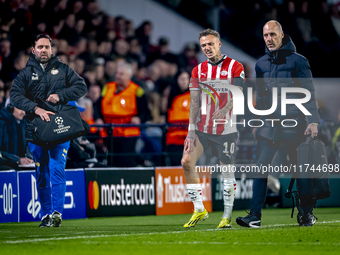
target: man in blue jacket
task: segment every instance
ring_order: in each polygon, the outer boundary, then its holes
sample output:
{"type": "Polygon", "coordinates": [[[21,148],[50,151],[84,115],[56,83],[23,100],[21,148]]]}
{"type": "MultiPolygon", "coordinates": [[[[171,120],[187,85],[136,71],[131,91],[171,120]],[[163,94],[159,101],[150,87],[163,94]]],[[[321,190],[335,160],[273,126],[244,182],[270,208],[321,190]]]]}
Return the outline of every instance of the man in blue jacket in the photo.
{"type": "MultiPolygon", "coordinates": [[[[313,138],[317,136],[318,131],[317,126],[319,121],[312,77],[308,60],[303,56],[296,53],[296,49],[291,39],[288,35],[284,35],[281,25],[276,21],[268,21],[263,28],[263,35],[266,46],[266,54],[257,61],[256,66],[257,87],[256,108],[259,110],[268,110],[272,105],[272,91],[275,86],[278,90],[278,96],[277,109],[269,116],[262,116],[262,119],[275,119],[280,121],[263,121],[264,125],[258,128],[254,128],[253,134],[257,141],[257,166],[268,166],[271,162],[275,154],[281,143],[286,143],[290,160],[292,164],[297,164],[297,156],[296,149],[305,139],[304,135],[311,135],[313,138]],[[281,116],[281,96],[280,92],[282,87],[300,87],[306,89],[311,93],[311,97],[309,101],[303,105],[311,114],[306,116],[294,105],[287,105],[286,116],[281,116]],[[285,119],[291,119],[291,121],[286,121],[284,127],[280,122],[285,119]]],[[[253,195],[250,213],[247,217],[237,217],[236,222],[240,225],[246,227],[259,227],[261,223],[261,212],[266,198],[268,174],[263,174],[259,173],[254,179],[253,184],[253,195]]],[[[298,223],[303,226],[312,226],[315,222],[315,218],[312,212],[316,204],[316,200],[311,199],[302,201],[298,208],[300,216],[298,223]]],[[[287,93],[287,99],[296,99],[300,98],[299,93],[287,93]]]]}
{"type": "MultiPolygon", "coordinates": [[[[46,121],[50,121],[49,115],[55,113],[45,110],[39,104],[40,100],[47,101],[53,105],[62,104],[66,104],[70,101],[74,101],[86,94],[87,88],[83,79],[67,65],[59,61],[58,57],[52,55],[51,38],[45,34],[40,34],[35,37],[32,49],[32,53],[25,68],[20,71],[15,80],[10,93],[10,96],[14,106],[25,111],[29,120],[37,116],[46,121]]],[[[42,205],[42,211],[43,215],[40,227],[60,226],[62,219],[61,215],[63,210],[65,198],[66,185],[65,174],[65,166],[70,142],[69,141],[50,148],[45,148],[29,143],[30,149],[33,155],[36,166],[36,172],[38,192],[39,198],[42,205]]]]}
{"type": "Polygon", "coordinates": [[[19,165],[29,165],[35,162],[31,159],[31,156],[26,144],[25,129],[26,124],[25,115],[25,111],[21,110],[17,108],[11,103],[9,97],[6,102],[5,108],[1,109],[0,114],[0,170],[17,169],[19,168],[19,165]]]}

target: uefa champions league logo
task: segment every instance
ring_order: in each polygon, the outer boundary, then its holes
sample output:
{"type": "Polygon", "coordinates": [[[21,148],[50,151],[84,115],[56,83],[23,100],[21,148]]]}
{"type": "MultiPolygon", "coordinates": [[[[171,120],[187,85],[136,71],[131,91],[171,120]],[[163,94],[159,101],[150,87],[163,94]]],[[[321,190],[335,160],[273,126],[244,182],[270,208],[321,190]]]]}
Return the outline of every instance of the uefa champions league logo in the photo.
{"type": "Polygon", "coordinates": [[[55,123],[59,126],[57,127],[60,128],[64,127],[63,122],[63,118],[61,117],[56,117],[55,119],[55,123]]]}
{"type": "Polygon", "coordinates": [[[57,129],[53,129],[53,132],[56,132],[58,134],[64,133],[69,131],[69,130],[71,126],[68,124],[67,123],[68,122],[66,119],[66,124],[64,125],[63,126],[64,121],[62,117],[59,116],[55,118],[55,122],[58,126],[58,128],[57,129]]]}
{"type": "Polygon", "coordinates": [[[62,117],[56,117],[55,119],[55,123],[59,125],[62,125],[63,124],[63,120],[62,117]]]}

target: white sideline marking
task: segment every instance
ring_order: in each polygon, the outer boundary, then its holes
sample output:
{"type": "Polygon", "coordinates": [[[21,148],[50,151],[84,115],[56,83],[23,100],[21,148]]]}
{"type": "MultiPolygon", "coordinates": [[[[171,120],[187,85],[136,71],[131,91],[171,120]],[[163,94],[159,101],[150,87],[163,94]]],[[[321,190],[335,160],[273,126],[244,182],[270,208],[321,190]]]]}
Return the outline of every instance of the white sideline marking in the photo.
{"type": "MultiPolygon", "coordinates": [[[[180,241],[176,242],[168,242],[154,241],[156,242],[148,241],[140,242],[134,241],[130,242],[112,241],[108,242],[107,241],[103,242],[106,244],[110,243],[123,244],[134,244],[132,243],[139,244],[151,244],[155,245],[160,244],[158,245],[179,244],[183,244],[188,245],[186,244],[192,245],[201,244],[222,245],[230,244],[233,245],[328,245],[339,246],[340,244],[340,243],[322,243],[318,242],[312,243],[297,242],[293,243],[271,243],[273,242],[264,243],[258,242],[260,243],[246,243],[232,242],[234,243],[226,242],[210,242],[200,241],[184,242],[180,241]]],[[[84,241],[81,243],[90,244],[97,244],[100,242],[96,241],[84,241]]]]}
{"type": "MultiPolygon", "coordinates": [[[[60,240],[79,239],[99,238],[116,237],[122,237],[139,236],[143,236],[161,234],[163,235],[168,234],[175,234],[193,232],[197,232],[220,231],[226,231],[226,229],[207,229],[203,230],[188,230],[180,231],[158,232],[145,233],[131,234],[125,234],[103,235],[81,236],[55,237],[57,238],[41,238],[21,240],[9,241],[3,241],[2,243],[12,244],[23,243],[28,243],[54,241],[60,240]]],[[[279,224],[269,225],[263,226],[259,228],[254,228],[257,229],[273,227],[292,226],[297,226],[297,222],[296,224],[279,224]]],[[[340,220],[333,221],[329,221],[317,222],[317,225],[321,224],[338,223],[340,222],[340,220]]],[[[285,244],[283,243],[257,243],[260,244],[274,244],[272,245],[285,244]]],[[[203,243],[220,244],[219,242],[201,242],[203,243]]],[[[231,228],[227,230],[228,231],[233,230],[241,230],[239,229],[231,228]]],[[[240,244],[250,245],[252,243],[240,243],[240,244]]],[[[302,244],[300,243],[288,243],[291,244],[302,244]]],[[[319,243],[309,243],[312,244],[321,244],[319,243]]],[[[245,230],[250,228],[241,228],[245,230]]],[[[338,243],[332,245],[340,245],[338,243]]],[[[190,242],[193,243],[200,243],[198,242],[190,242]]],[[[239,244],[235,242],[232,244],[239,244]]],[[[178,242],[179,245],[182,242],[178,242]]]]}
{"type": "MultiPolygon", "coordinates": [[[[237,245],[334,245],[339,246],[340,244],[340,243],[319,243],[321,242],[311,243],[298,242],[292,243],[274,243],[270,242],[266,243],[243,243],[235,242],[231,243],[225,242],[206,242],[202,241],[184,242],[180,242],[182,241],[176,242],[154,242],[148,241],[150,242],[142,242],[145,244],[162,244],[160,245],[169,244],[201,244],[224,245],[228,244],[237,245]]],[[[129,244],[132,242],[115,242],[118,243],[122,243],[129,244]]]]}
{"type": "MultiPolygon", "coordinates": [[[[296,223],[294,224],[279,224],[269,225],[261,226],[260,228],[278,227],[287,226],[293,226],[298,224],[296,223]]],[[[339,223],[340,221],[340,220],[333,220],[335,221],[330,221],[316,222],[316,226],[318,224],[324,224],[335,223],[339,223]]]]}

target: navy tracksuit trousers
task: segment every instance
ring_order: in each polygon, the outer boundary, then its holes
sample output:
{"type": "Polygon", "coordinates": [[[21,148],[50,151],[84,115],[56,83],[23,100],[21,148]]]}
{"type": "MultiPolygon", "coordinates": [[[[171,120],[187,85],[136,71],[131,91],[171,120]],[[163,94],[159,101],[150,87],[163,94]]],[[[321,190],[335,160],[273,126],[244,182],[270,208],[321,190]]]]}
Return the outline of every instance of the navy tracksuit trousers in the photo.
{"type": "Polygon", "coordinates": [[[35,164],[38,194],[40,202],[42,206],[42,212],[43,216],[47,214],[52,214],[53,210],[62,213],[65,200],[66,183],[65,176],[65,168],[70,141],[57,145],[51,149],[47,149],[36,145],[29,142],[29,147],[31,151],[34,158],[35,164]]]}
{"type": "MultiPolygon", "coordinates": [[[[267,187],[267,183],[268,173],[257,173],[253,181],[253,195],[251,203],[251,211],[261,215],[261,212],[266,199],[267,187]]],[[[256,164],[259,168],[262,164],[267,166],[271,163],[273,158],[281,143],[272,141],[259,137],[257,141],[257,162],[256,164]]],[[[297,154],[296,150],[301,143],[301,141],[297,142],[286,142],[286,144],[291,165],[297,164],[297,154]]],[[[304,204],[304,211],[308,212],[315,207],[316,200],[312,201],[307,201],[304,204]]]]}

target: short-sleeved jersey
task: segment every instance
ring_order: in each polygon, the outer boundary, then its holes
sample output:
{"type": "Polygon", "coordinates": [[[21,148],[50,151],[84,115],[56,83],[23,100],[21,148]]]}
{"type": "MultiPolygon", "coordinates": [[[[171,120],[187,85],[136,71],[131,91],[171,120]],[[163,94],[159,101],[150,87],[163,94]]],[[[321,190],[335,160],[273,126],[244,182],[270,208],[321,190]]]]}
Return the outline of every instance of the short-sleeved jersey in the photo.
{"type": "Polygon", "coordinates": [[[190,90],[200,90],[201,94],[201,102],[206,102],[206,114],[202,114],[202,109],[200,110],[196,125],[196,130],[210,134],[223,135],[237,132],[236,125],[236,116],[232,114],[232,110],[228,112],[222,121],[216,122],[217,123],[221,122],[221,124],[214,124],[212,117],[213,113],[225,106],[232,97],[233,96],[230,90],[226,89],[221,92],[218,90],[212,91],[207,87],[196,81],[205,81],[210,79],[212,80],[216,79],[227,80],[229,84],[233,84],[233,79],[237,77],[244,79],[244,70],[242,64],[231,58],[224,56],[218,63],[214,64],[211,63],[207,60],[201,63],[193,69],[191,76],[190,90]],[[207,90],[211,92],[210,94],[206,93],[207,90]],[[211,96],[215,97],[214,101],[211,96]],[[202,97],[206,97],[204,101],[202,97]]]}

